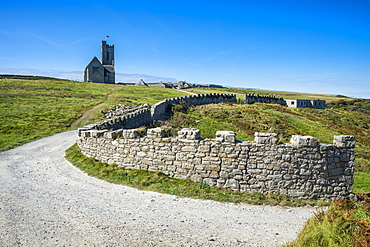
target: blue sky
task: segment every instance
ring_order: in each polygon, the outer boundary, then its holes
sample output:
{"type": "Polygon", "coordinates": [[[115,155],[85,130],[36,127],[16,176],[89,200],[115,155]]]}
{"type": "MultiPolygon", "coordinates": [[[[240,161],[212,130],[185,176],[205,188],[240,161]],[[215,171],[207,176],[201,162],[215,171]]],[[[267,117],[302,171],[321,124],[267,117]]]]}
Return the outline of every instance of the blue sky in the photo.
{"type": "Polygon", "coordinates": [[[370,0],[277,1],[267,0],[252,1],[220,0],[207,1],[177,0],[93,1],[58,1],[10,1],[0,0],[0,73],[43,75],[82,80],[84,68],[94,56],[100,57],[100,43],[109,34],[108,43],[115,45],[116,81],[135,82],[142,78],[148,82],[185,80],[190,83],[209,84],[220,84],[225,86],[331,94],[341,94],[353,97],[370,98],[370,0]]]}

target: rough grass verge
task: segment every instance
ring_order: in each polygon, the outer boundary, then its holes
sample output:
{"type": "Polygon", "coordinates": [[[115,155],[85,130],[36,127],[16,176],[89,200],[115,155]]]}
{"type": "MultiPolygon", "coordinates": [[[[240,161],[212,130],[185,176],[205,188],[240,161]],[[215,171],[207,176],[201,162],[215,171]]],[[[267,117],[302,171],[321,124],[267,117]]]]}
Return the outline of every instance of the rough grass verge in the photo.
{"type": "Polygon", "coordinates": [[[271,205],[290,206],[294,207],[301,206],[329,206],[330,202],[319,200],[312,200],[292,199],[285,195],[254,193],[234,191],[218,187],[212,187],[206,184],[194,182],[188,179],[179,179],[170,177],[158,171],[152,171],[128,169],[112,164],[103,163],[92,158],[85,157],[79,150],[76,144],[66,150],[66,159],[74,165],[89,175],[112,183],[124,185],[136,188],[141,190],[145,190],[185,197],[235,203],[243,203],[259,205],[271,205]]]}
{"type": "Polygon", "coordinates": [[[342,200],[334,201],[327,211],[321,211],[307,221],[303,229],[299,234],[296,240],[285,246],[288,247],[294,247],[339,246],[366,247],[370,246],[370,198],[363,195],[363,201],[358,201],[342,200]]]}

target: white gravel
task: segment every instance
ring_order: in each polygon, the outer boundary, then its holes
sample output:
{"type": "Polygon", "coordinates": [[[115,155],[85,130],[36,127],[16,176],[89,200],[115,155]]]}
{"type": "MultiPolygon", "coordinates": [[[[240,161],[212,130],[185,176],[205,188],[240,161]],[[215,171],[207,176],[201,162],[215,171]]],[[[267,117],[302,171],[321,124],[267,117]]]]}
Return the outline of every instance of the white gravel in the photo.
{"type": "Polygon", "coordinates": [[[39,140],[0,154],[0,246],[279,246],[295,238],[306,220],[313,215],[314,207],[290,208],[224,203],[183,198],[151,192],[141,191],[128,187],[112,184],[87,176],[64,159],[65,150],[75,142],[77,131],[70,131],[39,140]]]}

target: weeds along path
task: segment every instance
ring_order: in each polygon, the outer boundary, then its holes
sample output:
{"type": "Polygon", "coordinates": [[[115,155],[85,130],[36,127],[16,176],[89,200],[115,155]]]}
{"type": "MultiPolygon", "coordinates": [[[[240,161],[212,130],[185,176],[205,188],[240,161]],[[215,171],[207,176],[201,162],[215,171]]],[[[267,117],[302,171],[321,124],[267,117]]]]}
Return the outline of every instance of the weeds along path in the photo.
{"type": "Polygon", "coordinates": [[[197,93],[195,93],[183,90],[176,90],[178,91],[186,93],[192,95],[197,95],[197,93]]]}
{"type": "Polygon", "coordinates": [[[80,126],[86,125],[89,123],[91,123],[92,122],[88,120],[92,119],[95,116],[96,112],[100,110],[105,106],[108,104],[106,103],[101,103],[86,111],[85,111],[81,117],[72,123],[70,127],[72,128],[76,128],[80,126]]]}
{"type": "Polygon", "coordinates": [[[112,184],[87,176],[64,159],[65,150],[75,142],[77,131],[70,131],[41,139],[8,151],[0,153],[0,246],[199,246],[277,246],[294,239],[306,220],[313,215],[314,208],[288,208],[225,203],[190,199],[138,190],[128,187],[112,184]]]}
{"type": "MultiPolygon", "coordinates": [[[[82,116],[71,124],[70,128],[75,128],[86,125],[90,123],[91,123],[91,119],[93,119],[97,115],[96,113],[105,107],[110,98],[114,95],[113,91],[112,93],[107,95],[107,102],[103,102],[84,112],[82,116]]],[[[112,90],[118,90],[113,88],[112,90]]]]}

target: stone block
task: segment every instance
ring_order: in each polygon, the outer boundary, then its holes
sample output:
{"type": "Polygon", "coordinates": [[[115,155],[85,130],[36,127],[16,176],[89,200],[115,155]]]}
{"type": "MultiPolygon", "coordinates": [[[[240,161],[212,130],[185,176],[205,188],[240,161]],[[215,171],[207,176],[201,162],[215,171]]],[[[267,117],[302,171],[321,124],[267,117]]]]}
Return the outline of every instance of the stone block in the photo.
{"type": "Polygon", "coordinates": [[[166,155],[162,157],[164,158],[162,159],[169,161],[173,161],[177,158],[173,155],[166,155]]]}
{"type": "Polygon", "coordinates": [[[200,131],[198,129],[192,128],[183,128],[182,130],[178,131],[178,138],[181,139],[196,140],[200,139],[200,131]]]}
{"type": "Polygon", "coordinates": [[[86,138],[91,137],[91,132],[89,131],[83,131],[82,130],[81,135],[82,138],[86,138]]]}
{"type": "Polygon", "coordinates": [[[217,180],[212,178],[206,178],[202,181],[205,183],[211,186],[215,186],[217,184],[217,180]]]}
{"type": "Polygon", "coordinates": [[[346,168],[344,171],[344,175],[348,176],[352,176],[353,174],[353,168],[346,168]]]}
{"type": "Polygon", "coordinates": [[[185,146],[183,147],[182,147],[181,151],[184,152],[195,152],[198,150],[193,146],[185,146]]]}
{"type": "Polygon", "coordinates": [[[354,148],[355,148],[355,138],[354,136],[346,135],[336,135],[338,136],[334,136],[334,141],[333,139],[334,144],[341,147],[354,148]]]}
{"type": "Polygon", "coordinates": [[[83,137],[83,132],[87,132],[91,129],[90,128],[84,127],[82,128],[78,128],[78,137],[83,137]]]}
{"type": "Polygon", "coordinates": [[[234,149],[233,147],[227,147],[226,149],[225,147],[225,151],[224,149],[225,153],[231,154],[229,153],[231,153],[235,150],[234,149]]]}
{"type": "Polygon", "coordinates": [[[199,152],[209,152],[210,150],[210,146],[208,145],[200,145],[198,149],[199,152]]]}
{"type": "Polygon", "coordinates": [[[203,169],[210,171],[220,171],[221,169],[222,168],[218,165],[208,164],[210,165],[205,165],[205,168],[203,169]]]}
{"type": "Polygon", "coordinates": [[[105,132],[104,135],[105,138],[110,139],[116,139],[117,137],[117,133],[114,131],[108,131],[110,132],[105,132]]]}
{"type": "Polygon", "coordinates": [[[219,178],[219,175],[217,171],[211,171],[210,175],[208,176],[211,178],[219,178]]]}
{"type": "Polygon", "coordinates": [[[238,154],[231,154],[227,155],[227,157],[235,159],[239,158],[238,154]]]}
{"type": "Polygon", "coordinates": [[[104,133],[108,131],[109,130],[91,130],[90,133],[91,133],[91,137],[97,137],[95,138],[104,137],[104,133]]]}
{"type": "Polygon", "coordinates": [[[220,177],[224,179],[227,179],[229,177],[229,173],[224,171],[221,171],[220,173],[220,177]]]}
{"type": "Polygon", "coordinates": [[[277,134],[275,133],[269,133],[255,132],[254,137],[255,135],[255,139],[254,140],[256,144],[276,144],[277,142],[277,134]]]}
{"type": "Polygon", "coordinates": [[[182,166],[182,168],[189,169],[193,169],[194,168],[194,164],[188,163],[183,163],[182,166]]]}
{"type": "Polygon", "coordinates": [[[344,172],[343,168],[336,168],[331,170],[330,169],[330,174],[333,176],[337,176],[345,174],[344,173],[344,172]]]}
{"type": "Polygon", "coordinates": [[[293,146],[300,147],[314,147],[318,146],[318,143],[317,138],[311,137],[313,136],[308,136],[292,135],[290,142],[293,146]]]}
{"type": "Polygon", "coordinates": [[[216,134],[216,140],[220,142],[233,143],[235,143],[235,138],[236,134],[232,131],[217,131],[216,134]]]}
{"type": "Polygon", "coordinates": [[[288,190],[288,195],[291,197],[296,198],[300,198],[304,196],[305,194],[306,193],[302,191],[292,190],[288,190]]]}
{"type": "Polygon", "coordinates": [[[228,179],[225,184],[224,187],[234,190],[238,190],[239,188],[239,184],[237,180],[233,179],[228,179]]]}
{"type": "Polygon", "coordinates": [[[246,169],[246,165],[241,165],[239,161],[238,169],[241,170],[245,170],[246,169]]]}
{"type": "Polygon", "coordinates": [[[155,128],[149,129],[147,131],[147,136],[153,138],[160,138],[167,137],[169,131],[165,129],[163,129],[159,127],[155,128]]]}
{"type": "Polygon", "coordinates": [[[136,138],[140,136],[139,133],[140,132],[136,129],[126,129],[122,130],[122,137],[124,138],[131,139],[136,138]]]}
{"type": "Polygon", "coordinates": [[[207,171],[197,171],[197,173],[201,176],[199,177],[205,178],[209,177],[209,175],[207,171]]]}
{"type": "Polygon", "coordinates": [[[211,161],[215,162],[220,161],[220,158],[216,156],[207,156],[203,158],[203,161],[211,161]]]}

